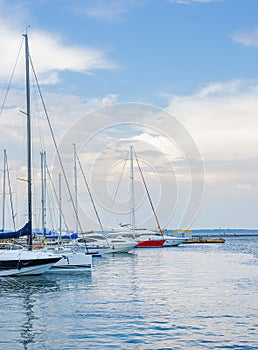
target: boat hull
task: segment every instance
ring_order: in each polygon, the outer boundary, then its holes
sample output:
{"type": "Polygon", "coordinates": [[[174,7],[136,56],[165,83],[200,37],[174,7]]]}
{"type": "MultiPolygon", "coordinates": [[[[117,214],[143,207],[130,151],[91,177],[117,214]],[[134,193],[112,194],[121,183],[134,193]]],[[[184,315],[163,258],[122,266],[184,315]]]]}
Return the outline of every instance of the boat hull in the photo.
{"type": "Polygon", "coordinates": [[[67,248],[71,249],[76,252],[79,252],[93,256],[98,257],[102,256],[109,248],[102,247],[96,246],[89,246],[85,247],[85,245],[75,244],[67,244],[67,248]]]}
{"type": "Polygon", "coordinates": [[[103,248],[88,247],[88,252],[94,257],[101,257],[107,253],[111,249],[108,247],[101,247],[103,248]]]}
{"type": "Polygon", "coordinates": [[[156,240],[152,239],[154,240],[149,239],[151,240],[139,241],[136,247],[137,248],[158,248],[163,247],[163,245],[165,241],[164,239],[159,239],[161,240],[155,239],[156,240]]]}
{"type": "Polygon", "coordinates": [[[175,237],[171,237],[167,236],[169,237],[164,237],[165,239],[165,241],[163,245],[165,247],[177,246],[185,242],[187,240],[184,238],[175,237]]]}
{"type": "Polygon", "coordinates": [[[60,260],[51,267],[48,271],[48,273],[79,273],[90,272],[92,268],[92,255],[88,254],[83,253],[85,252],[66,251],[62,251],[62,259],[60,260]]]}
{"type": "Polygon", "coordinates": [[[103,254],[107,254],[122,253],[127,253],[135,248],[137,243],[136,242],[132,243],[114,243],[110,242],[110,244],[109,248],[107,248],[103,254]]]}
{"type": "Polygon", "coordinates": [[[17,250],[11,251],[2,251],[0,254],[0,277],[17,276],[40,275],[45,272],[61,259],[61,255],[53,255],[48,253],[42,252],[29,251],[17,250]]]}

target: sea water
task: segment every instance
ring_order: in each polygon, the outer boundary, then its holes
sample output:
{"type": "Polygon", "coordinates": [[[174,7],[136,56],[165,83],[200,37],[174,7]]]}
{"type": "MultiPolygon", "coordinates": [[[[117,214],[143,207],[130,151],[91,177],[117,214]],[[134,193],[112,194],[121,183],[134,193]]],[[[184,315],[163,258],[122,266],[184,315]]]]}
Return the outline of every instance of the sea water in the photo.
{"type": "Polygon", "coordinates": [[[218,349],[258,349],[258,237],[243,238],[228,238],[224,244],[187,244],[176,247],[149,249],[136,249],[130,254],[117,255],[93,259],[93,271],[88,274],[64,275],[46,274],[39,277],[29,277],[0,279],[0,349],[6,350],[27,349],[67,349],[218,349]]]}

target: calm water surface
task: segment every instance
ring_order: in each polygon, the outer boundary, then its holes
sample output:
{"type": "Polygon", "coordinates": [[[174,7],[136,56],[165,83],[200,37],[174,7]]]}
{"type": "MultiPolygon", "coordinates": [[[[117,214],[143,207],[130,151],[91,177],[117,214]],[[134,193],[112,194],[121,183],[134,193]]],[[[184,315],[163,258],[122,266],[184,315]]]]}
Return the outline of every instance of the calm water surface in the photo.
{"type": "Polygon", "coordinates": [[[176,349],[258,349],[258,238],[230,238],[223,244],[182,245],[178,247],[155,249],[138,249],[129,254],[93,259],[93,272],[87,275],[45,275],[36,278],[28,277],[0,280],[1,321],[0,330],[0,350],[31,349],[176,349]]]}

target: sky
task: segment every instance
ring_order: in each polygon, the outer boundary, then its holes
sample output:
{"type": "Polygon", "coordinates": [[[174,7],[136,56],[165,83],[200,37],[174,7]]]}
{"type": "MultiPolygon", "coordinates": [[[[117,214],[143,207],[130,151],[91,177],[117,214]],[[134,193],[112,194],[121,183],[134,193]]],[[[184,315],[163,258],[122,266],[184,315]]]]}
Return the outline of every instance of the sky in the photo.
{"type": "MultiPolygon", "coordinates": [[[[257,0],[139,0],[112,1],[96,0],[57,1],[39,0],[30,1],[0,0],[0,31],[1,63],[0,67],[1,135],[1,151],[7,150],[14,197],[17,226],[22,225],[26,216],[26,183],[16,178],[26,178],[26,163],[24,141],[26,134],[24,116],[19,110],[25,111],[23,47],[20,52],[24,34],[27,29],[31,57],[39,82],[72,195],[70,199],[63,174],[63,206],[67,225],[73,229],[75,225],[74,203],[74,175],[73,142],[75,144],[102,223],[108,229],[130,222],[130,212],[132,207],[130,161],[124,162],[129,157],[130,145],[134,146],[161,227],[170,229],[219,228],[257,228],[258,224],[258,115],[258,4],[257,0]]],[[[35,216],[40,217],[40,150],[45,149],[56,188],[60,169],[49,130],[35,85],[32,80],[33,155],[34,169],[33,177],[35,216]]],[[[157,227],[137,164],[134,158],[134,175],[136,222],[137,227],[157,227]]],[[[98,229],[98,222],[81,171],[77,169],[79,216],[83,230],[98,229]]],[[[55,210],[50,198],[47,208],[48,226],[55,225],[50,217],[55,210]]],[[[6,204],[6,216],[10,215],[10,204],[6,204]]],[[[3,170],[0,183],[3,195],[3,170]]],[[[40,226],[39,219],[35,219],[35,225],[40,226]]]]}

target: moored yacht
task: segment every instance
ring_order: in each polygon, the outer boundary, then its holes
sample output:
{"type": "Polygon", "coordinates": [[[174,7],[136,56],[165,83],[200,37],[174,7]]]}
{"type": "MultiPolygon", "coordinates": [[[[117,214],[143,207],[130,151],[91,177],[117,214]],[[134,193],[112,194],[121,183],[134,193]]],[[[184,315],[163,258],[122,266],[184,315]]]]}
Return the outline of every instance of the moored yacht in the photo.
{"type": "Polygon", "coordinates": [[[56,273],[54,272],[69,273],[73,272],[80,273],[91,272],[92,268],[92,255],[86,252],[73,250],[67,248],[61,247],[58,249],[54,251],[62,255],[62,259],[57,262],[53,265],[51,267],[48,271],[48,273],[56,273]]]}
{"type": "Polygon", "coordinates": [[[120,231],[116,232],[114,231],[108,234],[110,235],[108,236],[113,237],[114,240],[117,237],[130,238],[135,240],[136,242],[136,248],[153,248],[162,247],[165,242],[165,240],[161,234],[159,233],[147,230],[139,230],[132,231],[134,230],[130,230],[126,231],[120,231]]]}
{"type": "Polygon", "coordinates": [[[136,247],[137,243],[135,240],[125,237],[117,235],[116,237],[112,237],[108,235],[106,236],[102,234],[98,233],[90,233],[86,234],[85,233],[83,238],[78,238],[77,243],[78,244],[85,249],[85,244],[88,251],[94,255],[98,255],[100,256],[108,254],[123,253],[128,253],[136,247]]]}
{"type": "Polygon", "coordinates": [[[186,240],[186,238],[173,236],[167,235],[166,234],[162,237],[164,237],[165,241],[163,245],[163,247],[168,247],[177,246],[185,242],[186,240]]]}
{"type": "Polygon", "coordinates": [[[42,274],[61,259],[61,255],[48,252],[40,251],[33,251],[32,248],[32,157],[31,134],[31,124],[30,101],[30,80],[29,73],[30,59],[27,33],[24,34],[25,42],[25,61],[26,95],[26,104],[27,130],[27,191],[28,199],[27,204],[28,220],[24,227],[17,231],[3,232],[0,235],[0,239],[18,238],[26,235],[28,248],[14,249],[2,249],[0,252],[0,277],[7,276],[37,275],[42,274]]]}
{"type": "Polygon", "coordinates": [[[60,255],[48,252],[42,251],[33,251],[29,250],[22,248],[24,249],[12,249],[10,250],[6,249],[0,250],[0,277],[12,276],[39,275],[47,271],[48,270],[61,259],[60,255]]]}

